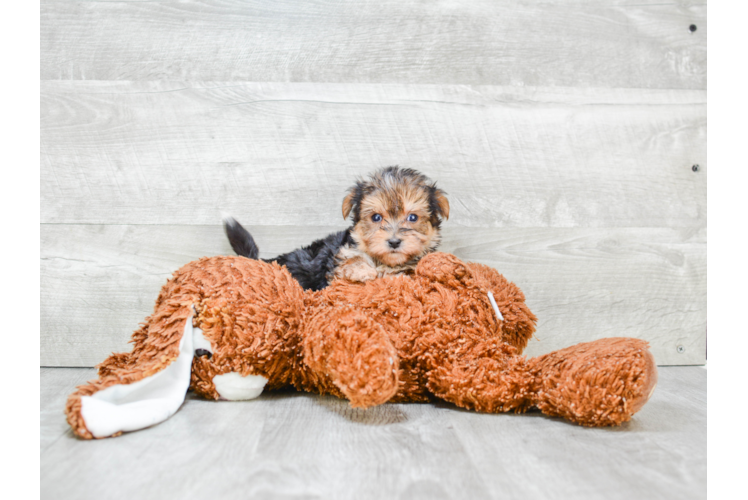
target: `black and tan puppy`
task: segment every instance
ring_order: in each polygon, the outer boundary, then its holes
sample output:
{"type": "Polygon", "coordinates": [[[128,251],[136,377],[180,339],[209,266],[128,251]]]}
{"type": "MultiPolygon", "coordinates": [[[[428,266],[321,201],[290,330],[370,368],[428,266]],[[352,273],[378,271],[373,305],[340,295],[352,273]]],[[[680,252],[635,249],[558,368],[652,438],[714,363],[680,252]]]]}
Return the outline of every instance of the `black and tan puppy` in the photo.
{"type": "MultiPolygon", "coordinates": [[[[420,258],[436,249],[440,242],[440,225],[449,215],[449,204],[445,193],[426,177],[415,170],[387,167],[372,174],[366,179],[359,180],[349,191],[343,202],[342,210],[344,218],[351,216],[353,224],[350,228],[330,235],[309,245],[266,261],[284,265],[305,289],[319,290],[326,287],[332,279],[341,278],[353,281],[363,281],[387,275],[407,274],[413,270],[420,258]]],[[[224,228],[232,247],[237,254],[254,259],[258,258],[259,251],[250,233],[231,217],[225,217],[224,228]]]]}

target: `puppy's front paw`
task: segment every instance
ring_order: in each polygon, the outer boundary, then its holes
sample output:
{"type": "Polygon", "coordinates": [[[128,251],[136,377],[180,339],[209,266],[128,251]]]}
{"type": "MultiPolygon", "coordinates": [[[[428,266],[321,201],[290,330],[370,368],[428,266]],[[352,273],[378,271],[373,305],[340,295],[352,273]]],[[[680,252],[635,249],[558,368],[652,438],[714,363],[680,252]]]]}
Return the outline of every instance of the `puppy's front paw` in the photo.
{"type": "Polygon", "coordinates": [[[355,266],[347,269],[344,274],[345,278],[351,281],[358,282],[363,282],[377,278],[378,274],[375,268],[367,265],[363,265],[359,266],[355,266]]]}
{"type": "Polygon", "coordinates": [[[337,277],[356,282],[363,282],[377,278],[377,270],[369,263],[361,259],[352,259],[339,267],[335,273],[337,277]]]}

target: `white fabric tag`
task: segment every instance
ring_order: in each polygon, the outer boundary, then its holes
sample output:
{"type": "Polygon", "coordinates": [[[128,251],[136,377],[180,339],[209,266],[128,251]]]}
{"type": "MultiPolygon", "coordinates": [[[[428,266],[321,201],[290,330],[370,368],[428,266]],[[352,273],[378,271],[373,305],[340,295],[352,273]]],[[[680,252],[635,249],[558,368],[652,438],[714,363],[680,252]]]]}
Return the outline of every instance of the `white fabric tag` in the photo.
{"type": "Polygon", "coordinates": [[[494,297],[491,291],[488,291],[487,294],[490,302],[495,312],[497,317],[500,321],[504,321],[504,318],[499,309],[496,302],[494,297]]]}

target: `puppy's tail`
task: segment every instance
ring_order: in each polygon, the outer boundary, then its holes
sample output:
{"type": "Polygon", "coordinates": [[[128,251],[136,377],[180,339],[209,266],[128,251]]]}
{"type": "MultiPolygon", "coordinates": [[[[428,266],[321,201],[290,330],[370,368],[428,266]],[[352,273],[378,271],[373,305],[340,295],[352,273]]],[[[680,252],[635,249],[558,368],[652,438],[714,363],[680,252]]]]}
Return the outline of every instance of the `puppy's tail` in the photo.
{"type": "Polygon", "coordinates": [[[251,234],[235,219],[231,215],[223,214],[223,223],[224,229],[231,246],[237,255],[243,256],[252,259],[257,259],[259,254],[258,248],[251,234]]]}

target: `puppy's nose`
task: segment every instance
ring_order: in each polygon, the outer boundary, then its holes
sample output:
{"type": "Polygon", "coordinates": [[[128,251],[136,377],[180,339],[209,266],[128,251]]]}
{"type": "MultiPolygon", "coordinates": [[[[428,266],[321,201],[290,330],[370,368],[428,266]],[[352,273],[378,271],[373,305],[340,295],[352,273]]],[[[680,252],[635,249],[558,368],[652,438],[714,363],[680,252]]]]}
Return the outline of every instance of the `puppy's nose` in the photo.
{"type": "Polygon", "coordinates": [[[401,240],[397,238],[392,238],[388,240],[387,239],[389,246],[393,249],[395,249],[399,247],[401,243],[401,240]]]}

